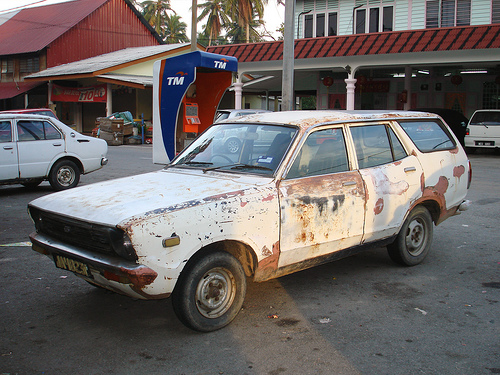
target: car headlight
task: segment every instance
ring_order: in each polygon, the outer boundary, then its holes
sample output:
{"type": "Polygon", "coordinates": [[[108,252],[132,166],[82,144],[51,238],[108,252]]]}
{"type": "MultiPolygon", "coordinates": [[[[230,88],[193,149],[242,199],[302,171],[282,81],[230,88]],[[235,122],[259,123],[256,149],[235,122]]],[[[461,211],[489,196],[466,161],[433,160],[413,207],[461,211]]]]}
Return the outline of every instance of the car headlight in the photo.
{"type": "Polygon", "coordinates": [[[127,233],[121,230],[117,229],[113,229],[110,234],[112,247],[116,254],[128,260],[136,261],[138,258],[134,248],[131,240],[127,233]]]}

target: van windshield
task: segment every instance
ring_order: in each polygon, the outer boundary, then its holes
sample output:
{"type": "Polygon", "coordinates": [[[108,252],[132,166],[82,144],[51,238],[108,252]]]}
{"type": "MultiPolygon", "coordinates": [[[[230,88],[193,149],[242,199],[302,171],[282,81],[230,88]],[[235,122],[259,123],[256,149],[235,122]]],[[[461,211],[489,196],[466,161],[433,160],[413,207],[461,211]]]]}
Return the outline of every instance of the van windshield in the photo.
{"type": "Polygon", "coordinates": [[[214,125],[202,134],[177,157],[168,167],[176,167],[201,169],[205,172],[216,170],[226,172],[251,173],[271,175],[275,173],[298,130],[294,127],[243,123],[239,124],[226,124],[214,125]]]}

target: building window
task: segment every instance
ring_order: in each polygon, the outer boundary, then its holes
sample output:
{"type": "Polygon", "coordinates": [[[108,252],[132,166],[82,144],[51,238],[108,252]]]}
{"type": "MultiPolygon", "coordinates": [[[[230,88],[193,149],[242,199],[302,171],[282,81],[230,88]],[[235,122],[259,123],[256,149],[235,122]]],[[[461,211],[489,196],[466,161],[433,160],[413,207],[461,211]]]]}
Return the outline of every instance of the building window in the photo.
{"type": "Polygon", "coordinates": [[[482,109],[500,109],[500,90],[499,85],[494,82],[484,82],[483,85],[483,102],[482,109]]]}
{"type": "Polygon", "coordinates": [[[1,80],[12,79],[14,72],[14,61],[11,59],[7,59],[9,60],[3,59],[5,60],[1,60],[1,80]]]}
{"type": "MultiPolygon", "coordinates": [[[[426,5],[426,28],[446,27],[463,26],[470,25],[471,5],[471,0],[427,0],[426,5]]],[[[497,1],[499,0],[492,0],[497,1]]]]}
{"type": "Polygon", "coordinates": [[[371,33],[375,32],[388,31],[393,31],[393,6],[388,6],[382,7],[378,6],[376,7],[370,7],[367,9],[357,9],[355,15],[356,15],[355,32],[358,34],[369,32],[371,33]]]}
{"type": "Polygon", "coordinates": [[[316,17],[316,37],[321,37],[325,36],[325,14],[323,13],[321,14],[317,14],[316,17]]]}
{"type": "Polygon", "coordinates": [[[313,15],[305,15],[304,20],[304,38],[312,38],[313,36],[313,15]]]}
{"type": "Polygon", "coordinates": [[[492,0],[492,23],[500,23],[500,0],[492,0]]]}
{"type": "Polygon", "coordinates": [[[32,73],[40,71],[39,66],[39,60],[38,56],[33,58],[23,59],[19,61],[20,64],[19,69],[20,67],[20,73],[32,73]]]}
{"type": "Polygon", "coordinates": [[[337,12],[330,12],[328,16],[328,36],[336,36],[337,34],[337,27],[338,17],[337,12]]]}
{"type": "Polygon", "coordinates": [[[337,12],[328,12],[328,18],[326,18],[327,14],[325,13],[317,13],[316,15],[308,14],[304,16],[304,38],[308,38],[330,36],[337,36],[337,25],[338,19],[337,12]]]}

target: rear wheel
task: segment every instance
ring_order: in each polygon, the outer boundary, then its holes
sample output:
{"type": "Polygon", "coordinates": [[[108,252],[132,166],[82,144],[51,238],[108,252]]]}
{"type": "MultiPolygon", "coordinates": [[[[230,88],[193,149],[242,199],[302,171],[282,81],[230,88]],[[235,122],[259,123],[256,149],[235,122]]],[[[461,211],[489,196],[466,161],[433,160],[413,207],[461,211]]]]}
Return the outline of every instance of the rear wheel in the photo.
{"type": "Polygon", "coordinates": [[[67,189],[75,187],[79,183],[80,175],[80,171],[75,163],[69,160],[61,160],[55,163],[50,172],[49,176],[49,180],[50,184],[54,190],[58,191],[67,189]]]}
{"type": "Polygon", "coordinates": [[[433,236],[433,225],[431,216],[429,212],[425,207],[420,206],[413,209],[405,221],[395,241],[387,247],[390,258],[396,263],[407,266],[413,266],[422,262],[429,252],[433,236]]]}
{"type": "Polygon", "coordinates": [[[246,293],[246,278],[241,264],[231,254],[224,252],[214,252],[202,257],[187,265],[179,279],[172,296],[173,307],[176,314],[183,324],[192,329],[203,332],[210,332],[221,328],[227,325],[234,319],[241,309],[246,293]]]}

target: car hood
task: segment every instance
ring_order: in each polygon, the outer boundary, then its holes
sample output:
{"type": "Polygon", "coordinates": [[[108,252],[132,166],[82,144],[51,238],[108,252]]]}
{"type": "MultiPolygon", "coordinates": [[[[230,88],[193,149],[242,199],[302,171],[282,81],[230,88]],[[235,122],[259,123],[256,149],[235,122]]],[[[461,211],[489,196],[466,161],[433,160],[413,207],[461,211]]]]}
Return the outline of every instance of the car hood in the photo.
{"type": "Polygon", "coordinates": [[[177,169],[170,169],[88,185],[48,195],[32,201],[29,205],[51,212],[73,218],[95,223],[113,226],[124,223],[135,217],[145,217],[166,212],[170,212],[226,199],[233,197],[260,192],[269,195],[269,184],[271,179],[258,176],[244,176],[213,172],[205,174],[201,171],[184,171],[177,169]]]}

